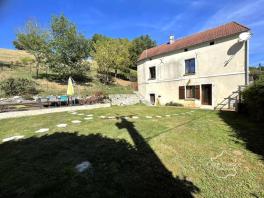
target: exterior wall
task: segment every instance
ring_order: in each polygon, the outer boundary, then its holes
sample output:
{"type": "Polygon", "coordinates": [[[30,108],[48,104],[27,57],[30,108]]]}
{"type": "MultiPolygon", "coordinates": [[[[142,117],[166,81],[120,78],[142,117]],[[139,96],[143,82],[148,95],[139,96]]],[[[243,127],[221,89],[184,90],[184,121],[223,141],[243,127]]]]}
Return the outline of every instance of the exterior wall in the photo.
{"type": "Polygon", "coordinates": [[[209,45],[209,43],[202,44],[188,49],[187,53],[182,50],[155,57],[150,60],[144,60],[138,63],[138,78],[139,92],[145,99],[149,101],[149,94],[154,93],[161,96],[160,101],[163,104],[173,101],[183,103],[183,104],[197,107],[201,106],[201,100],[179,100],[179,86],[208,84],[212,84],[212,107],[214,107],[221,102],[227,97],[232,94],[232,92],[237,90],[239,85],[245,85],[245,66],[247,61],[245,43],[238,43],[238,35],[227,38],[216,40],[214,45],[209,45]],[[196,71],[194,75],[185,75],[185,59],[195,58],[196,63],[195,68],[196,71]],[[149,67],[151,67],[156,65],[156,80],[149,80],[149,67]]]}

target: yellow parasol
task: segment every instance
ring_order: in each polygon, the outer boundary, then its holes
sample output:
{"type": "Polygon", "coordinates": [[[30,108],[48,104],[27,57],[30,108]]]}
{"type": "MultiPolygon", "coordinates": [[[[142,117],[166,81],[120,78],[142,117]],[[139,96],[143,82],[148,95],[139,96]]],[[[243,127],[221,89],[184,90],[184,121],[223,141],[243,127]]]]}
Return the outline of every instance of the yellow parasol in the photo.
{"type": "Polygon", "coordinates": [[[67,95],[69,96],[73,96],[74,94],[74,92],[73,81],[71,77],[69,77],[68,82],[67,95]]]}

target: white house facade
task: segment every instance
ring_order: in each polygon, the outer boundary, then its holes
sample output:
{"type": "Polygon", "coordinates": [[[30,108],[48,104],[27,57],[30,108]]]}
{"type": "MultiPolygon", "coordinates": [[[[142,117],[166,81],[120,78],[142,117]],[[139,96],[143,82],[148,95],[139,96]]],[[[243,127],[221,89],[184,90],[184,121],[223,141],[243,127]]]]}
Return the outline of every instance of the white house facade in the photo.
{"type": "Polygon", "coordinates": [[[231,22],[222,26],[192,35],[175,41],[172,36],[169,43],[145,50],[140,56],[137,69],[138,75],[138,84],[139,94],[146,100],[155,105],[158,99],[160,104],[164,105],[171,102],[181,103],[185,106],[191,107],[212,108],[231,108],[236,105],[238,97],[238,88],[248,84],[248,51],[249,45],[248,40],[240,41],[238,36],[245,32],[250,32],[250,29],[235,22],[231,22]]]}

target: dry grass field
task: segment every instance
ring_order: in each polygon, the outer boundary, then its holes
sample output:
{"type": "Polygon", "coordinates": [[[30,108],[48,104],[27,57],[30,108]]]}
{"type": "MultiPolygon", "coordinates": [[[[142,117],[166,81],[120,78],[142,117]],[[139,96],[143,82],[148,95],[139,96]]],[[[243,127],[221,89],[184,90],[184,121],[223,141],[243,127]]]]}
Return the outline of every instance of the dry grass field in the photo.
{"type": "MultiPolygon", "coordinates": [[[[34,63],[27,65],[21,64],[21,60],[26,57],[30,57],[33,58],[33,56],[22,50],[18,50],[0,49],[0,82],[8,78],[24,78],[31,79],[38,83],[39,87],[41,91],[40,95],[46,96],[47,95],[61,95],[66,94],[67,84],[65,83],[58,82],[55,80],[46,79],[46,70],[41,68],[40,73],[41,78],[36,80],[35,73],[35,68],[34,63]]],[[[125,84],[121,84],[117,83],[113,85],[102,85],[96,77],[96,73],[94,68],[90,68],[92,69],[86,73],[90,81],[85,83],[77,84],[75,92],[76,92],[76,95],[84,96],[92,94],[99,91],[108,94],[133,93],[129,83],[125,84]]],[[[2,94],[0,90],[0,96],[3,96],[3,92],[2,94]]]]}
{"type": "Polygon", "coordinates": [[[26,52],[22,50],[18,50],[4,49],[0,48],[0,62],[11,63],[20,62],[21,60],[21,58],[29,57],[33,57],[33,56],[26,52]]]}

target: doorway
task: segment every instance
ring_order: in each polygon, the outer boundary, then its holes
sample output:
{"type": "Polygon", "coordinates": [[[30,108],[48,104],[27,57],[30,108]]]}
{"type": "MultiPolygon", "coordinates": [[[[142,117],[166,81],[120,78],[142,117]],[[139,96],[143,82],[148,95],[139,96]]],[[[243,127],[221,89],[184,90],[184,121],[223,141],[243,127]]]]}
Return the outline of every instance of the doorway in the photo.
{"type": "Polygon", "coordinates": [[[150,94],[150,103],[153,105],[155,105],[155,94],[150,94]]]}
{"type": "Polygon", "coordinates": [[[202,105],[212,105],[212,85],[210,84],[206,84],[202,85],[202,105]]]}

